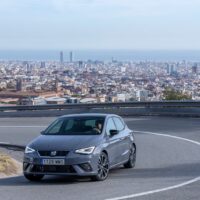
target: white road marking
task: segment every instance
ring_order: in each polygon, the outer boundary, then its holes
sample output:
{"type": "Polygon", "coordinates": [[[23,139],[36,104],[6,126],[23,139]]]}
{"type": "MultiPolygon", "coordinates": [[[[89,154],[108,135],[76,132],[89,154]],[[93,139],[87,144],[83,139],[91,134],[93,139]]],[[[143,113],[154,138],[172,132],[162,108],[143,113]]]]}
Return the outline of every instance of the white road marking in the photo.
{"type": "Polygon", "coordinates": [[[152,194],[166,191],[178,188],[191,184],[195,182],[200,181],[200,177],[196,177],[198,178],[195,178],[186,182],[176,185],[160,189],[149,191],[135,194],[131,195],[130,195],[119,197],[108,199],[106,200],[121,200],[133,198],[144,196],[152,194]]]}
{"type": "MultiPolygon", "coordinates": [[[[157,189],[149,191],[133,194],[124,196],[111,198],[105,200],[121,200],[133,198],[144,196],[152,194],[158,193],[175,189],[180,188],[193,183],[200,181],[200,176],[198,177],[197,177],[188,181],[175,185],[159,189],[157,189]]],[[[199,142],[185,138],[171,135],[158,133],[143,131],[135,131],[133,132],[140,133],[144,133],[159,136],[165,137],[169,137],[175,139],[184,141],[189,142],[196,145],[200,146],[200,142],[199,142]]]]}
{"type": "Polygon", "coordinates": [[[196,141],[181,137],[177,136],[175,136],[167,134],[156,133],[152,132],[142,131],[135,131],[133,132],[140,133],[150,134],[153,135],[165,137],[168,137],[180,140],[186,141],[200,146],[200,142],[196,141]]]}

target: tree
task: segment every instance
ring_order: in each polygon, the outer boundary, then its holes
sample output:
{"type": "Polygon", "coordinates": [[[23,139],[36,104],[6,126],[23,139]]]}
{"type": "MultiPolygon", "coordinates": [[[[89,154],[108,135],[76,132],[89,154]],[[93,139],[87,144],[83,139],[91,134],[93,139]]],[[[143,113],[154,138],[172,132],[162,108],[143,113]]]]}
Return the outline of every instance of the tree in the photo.
{"type": "Polygon", "coordinates": [[[163,96],[164,100],[191,100],[192,98],[192,96],[186,93],[179,91],[176,90],[171,88],[166,88],[163,92],[163,96]]]}

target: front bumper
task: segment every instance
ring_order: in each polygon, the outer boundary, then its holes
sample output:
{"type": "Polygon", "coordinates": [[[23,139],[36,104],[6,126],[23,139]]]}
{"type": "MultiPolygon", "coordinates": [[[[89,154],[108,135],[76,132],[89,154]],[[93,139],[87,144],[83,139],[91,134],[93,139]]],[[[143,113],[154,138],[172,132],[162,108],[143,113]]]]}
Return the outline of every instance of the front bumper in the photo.
{"type": "Polygon", "coordinates": [[[37,175],[35,174],[50,175],[66,175],[89,176],[96,175],[98,170],[97,168],[98,160],[99,156],[97,154],[85,155],[78,154],[74,153],[69,153],[67,156],[63,157],[45,157],[41,156],[36,152],[33,153],[24,155],[23,168],[24,175],[25,174],[32,174],[37,175]],[[66,164],[62,165],[43,165],[42,163],[43,159],[64,159],[66,164]]]}

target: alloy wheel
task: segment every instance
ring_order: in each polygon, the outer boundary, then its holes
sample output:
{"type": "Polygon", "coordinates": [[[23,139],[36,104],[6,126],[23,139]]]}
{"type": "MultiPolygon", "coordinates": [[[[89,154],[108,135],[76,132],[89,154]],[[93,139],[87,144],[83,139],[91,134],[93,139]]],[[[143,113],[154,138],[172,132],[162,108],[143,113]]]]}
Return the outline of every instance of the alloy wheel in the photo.
{"type": "Polygon", "coordinates": [[[99,156],[98,169],[98,174],[101,179],[105,179],[108,175],[109,167],[108,158],[106,154],[105,153],[101,153],[100,158],[99,156]]]}

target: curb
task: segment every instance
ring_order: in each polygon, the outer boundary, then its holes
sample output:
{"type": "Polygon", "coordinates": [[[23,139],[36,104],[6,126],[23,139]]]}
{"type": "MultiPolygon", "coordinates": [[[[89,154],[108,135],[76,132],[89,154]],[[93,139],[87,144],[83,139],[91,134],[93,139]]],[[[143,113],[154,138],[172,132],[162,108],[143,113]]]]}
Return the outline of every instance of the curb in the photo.
{"type": "Polygon", "coordinates": [[[21,145],[17,145],[8,143],[4,143],[0,142],[0,147],[5,148],[10,150],[19,151],[24,151],[25,150],[25,146],[21,145]]]}

